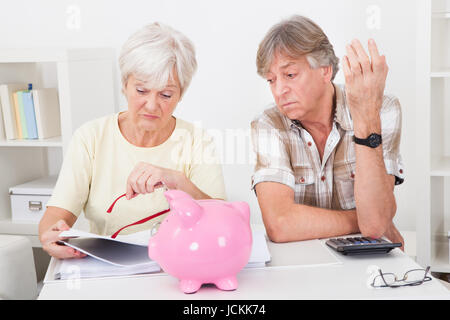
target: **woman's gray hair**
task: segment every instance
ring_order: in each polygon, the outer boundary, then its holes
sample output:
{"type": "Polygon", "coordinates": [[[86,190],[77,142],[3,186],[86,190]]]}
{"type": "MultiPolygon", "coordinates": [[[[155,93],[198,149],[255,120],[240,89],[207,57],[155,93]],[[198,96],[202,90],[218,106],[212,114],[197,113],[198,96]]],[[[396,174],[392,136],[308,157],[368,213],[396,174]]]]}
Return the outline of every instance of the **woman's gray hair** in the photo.
{"type": "Polygon", "coordinates": [[[197,67],[194,45],[186,36],[170,27],[161,23],[156,22],[145,26],[133,34],[124,44],[121,50],[119,58],[119,62],[122,84],[125,88],[129,76],[132,75],[146,82],[149,88],[160,90],[166,86],[169,80],[174,78],[173,72],[175,69],[177,74],[181,88],[181,97],[189,85],[197,67]]]}
{"type": "Polygon", "coordinates": [[[311,68],[316,68],[324,66],[332,66],[333,72],[332,81],[339,69],[339,58],[336,57],[332,46],[322,29],[310,19],[303,16],[295,15],[290,18],[282,21],[272,27],[260,44],[257,53],[257,71],[260,76],[264,77],[269,70],[274,55],[279,53],[284,54],[292,58],[296,59],[305,54],[306,58],[311,68]]]}

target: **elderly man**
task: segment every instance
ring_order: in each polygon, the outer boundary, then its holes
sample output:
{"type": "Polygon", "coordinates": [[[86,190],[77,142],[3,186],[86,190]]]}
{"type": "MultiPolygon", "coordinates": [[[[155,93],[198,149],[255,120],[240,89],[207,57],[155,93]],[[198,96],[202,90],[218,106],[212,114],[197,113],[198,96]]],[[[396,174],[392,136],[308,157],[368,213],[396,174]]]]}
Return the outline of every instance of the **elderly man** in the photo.
{"type": "Polygon", "coordinates": [[[404,179],[399,149],[401,130],[401,111],[398,99],[383,92],[388,71],[385,57],[379,54],[375,42],[371,39],[368,43],[369,57],[358,40],[354,40],[346,46],[346,54],[342,63],[345,79],[345,86],[333,84],[333,80],[338,70],[338,60],[327,37],[319,26],[309,19],[301,16],[295,16],[273,26],[260,44],[257,55],[257,73],[268,81],[275,103],[252,122],[252,139],[257,161],[252,179],[252,187],[256,193],[268,235],[272,241],[282,242],[331,237],[361,232],[364,236],[378,238],[384,235],[393,242],[404,242],[392,221],[396,211],[394,185],[401,184],[404,179]]]}

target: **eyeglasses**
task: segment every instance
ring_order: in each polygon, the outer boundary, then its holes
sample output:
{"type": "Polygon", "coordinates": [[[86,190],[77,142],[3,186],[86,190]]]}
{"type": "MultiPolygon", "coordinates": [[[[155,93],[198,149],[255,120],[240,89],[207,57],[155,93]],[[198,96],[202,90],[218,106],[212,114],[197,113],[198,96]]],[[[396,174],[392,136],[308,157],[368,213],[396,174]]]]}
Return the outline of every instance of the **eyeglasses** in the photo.
{"type": "Polygon", "coordinates": [[[399,279],[397,277],[394,273],[383,273],[380,268],[379,273],[373,280],[371,287],[388,287],[395,288],[405,286],[414,286],[422,284],[424,282],[430,281],[433,279],[427,275],[430,269],[430,265],[425,269],[413,269],[408,271],[404,274],[403,278],[399,279]]]}
{"type": "MultiPolygon", "coordinates": [[[[111,213],[117,201],[121,198],[126,196],[126,193],[123,194],[116,198],[109,208],[107,209],[107,213],[111,213]]],[[[158,189],[163,188],[164,191],[168,191],[169,190],[167,186],[163,182],[159,182],[155,185],[155,189],[158,189]]]]}
{"type": "MultiPolygon", "coordinates": [[[[149,216],[145,218],[125,226],[121,228],[112,235],[111,238],[115,239],[120,232],[124,229],[131,226],[141,224],[146,222],[161,215],[170,211],[170,207],[169,209],[164,210],[149,216]]],[[[116,198],[110,207],[108,208],[107,213],[111,213],[117,201],[121,198],[127,195],[123,194],[116,198]]],[[[154,187],[160,187],[164,188],[164,192],[168,190],[167,186],[163,183],[159,183],[154,187]]],[[[154,232],[154,230],[156,226],[161,223],[157,222],[153,227],[151,231],[152,235],[154,232]]]]}

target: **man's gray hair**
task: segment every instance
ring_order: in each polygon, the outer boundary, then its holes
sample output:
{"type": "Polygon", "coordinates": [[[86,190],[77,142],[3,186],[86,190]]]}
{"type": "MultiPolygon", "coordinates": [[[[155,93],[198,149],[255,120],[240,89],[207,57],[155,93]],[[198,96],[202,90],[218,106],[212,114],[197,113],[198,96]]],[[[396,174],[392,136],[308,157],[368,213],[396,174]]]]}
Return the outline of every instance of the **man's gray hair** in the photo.
{"type": "Polygon", "coordinates": [[[132,75],[146,82],[150,89],[163,89],[167,84],[168,80],[174,76],[172,71],[176,71],[181,87],[181,97],[189,85],[197,67],[194,45],[186,36],[170,27],[161,23],[156,22],[145,26],[133,34],[124,44],[121,50],[119,58],[119,62],[122,84],[124,88],[129,76],[132,75]]]}
{"type": "Polygon", "coordinates": [[[329,41],[328,38],[320,27],[310,19],[303,16],[295,15],[290,18],[282,21],[272,27],[260,44],[257,53],[257,71],[260,76],[264,77],[268,71],[272,62],[274,55],[279,54],[284,54],[297,60],[300,56],[305,55],[308,62],[311,68],[316,68],[331,65],[333,70],[332,81],[339,69],[339,58],[336,57],[333,47],[329,41]]]}

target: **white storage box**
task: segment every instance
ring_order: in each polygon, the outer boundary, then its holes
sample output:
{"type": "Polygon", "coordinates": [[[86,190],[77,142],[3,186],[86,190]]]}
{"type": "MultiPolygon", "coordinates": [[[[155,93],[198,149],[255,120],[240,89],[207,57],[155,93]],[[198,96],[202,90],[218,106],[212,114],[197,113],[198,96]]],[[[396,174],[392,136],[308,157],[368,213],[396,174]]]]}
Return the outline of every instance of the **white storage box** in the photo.
{"type": "Polygon", "coordinates": [[[12,215],[12,220],[15,222],[33,222],[38,223],[42,217],[46,209],[46,205],[52,194],[58,176],[50,176],[35,180],[19,185],[10,188],[9,191],[11,199],[12,215]]]}

